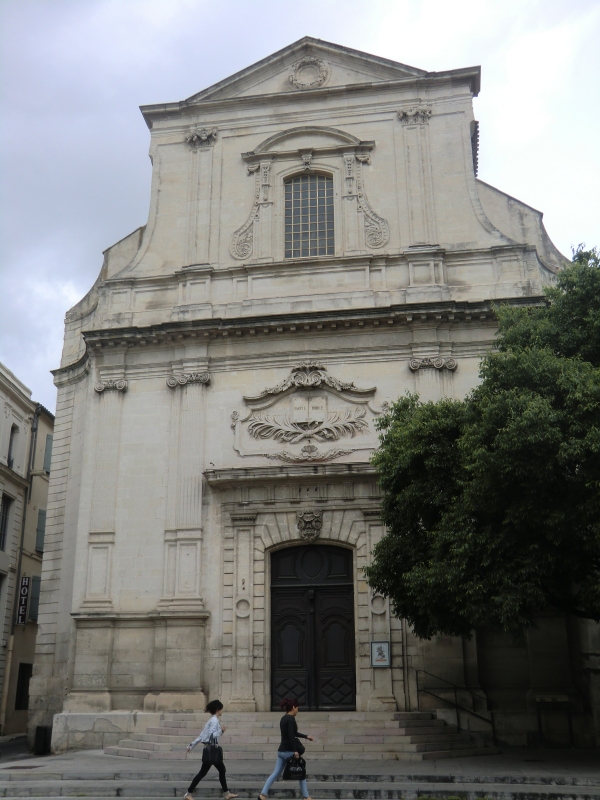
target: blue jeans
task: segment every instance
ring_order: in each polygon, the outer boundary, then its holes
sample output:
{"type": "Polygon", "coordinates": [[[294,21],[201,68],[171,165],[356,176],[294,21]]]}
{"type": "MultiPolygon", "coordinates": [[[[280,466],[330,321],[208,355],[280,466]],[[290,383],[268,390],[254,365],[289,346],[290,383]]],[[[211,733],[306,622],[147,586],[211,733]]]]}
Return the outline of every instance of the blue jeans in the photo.
{"type": "MultiPolygon", "coordinates": [[[[270,777],[267,780],[261,792],[263,796],[268,797],[268,792],[272,785],[282,774],[284,770],[286,761],[289,757],[294,755],[293,751],[284,751],[282,752],[278,752],[277,759],[274,771],[270,777]]],[[[306,779],[298,781],[303,798],[309,797],[309,794],[306,779]]]]}

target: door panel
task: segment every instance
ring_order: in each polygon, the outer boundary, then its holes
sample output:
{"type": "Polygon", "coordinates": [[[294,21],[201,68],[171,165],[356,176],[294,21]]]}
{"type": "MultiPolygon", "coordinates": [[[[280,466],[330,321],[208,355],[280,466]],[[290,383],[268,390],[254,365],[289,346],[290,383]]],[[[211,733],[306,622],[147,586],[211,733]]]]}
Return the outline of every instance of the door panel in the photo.
{"type": "Polygon", "coordinates": [[[293,588],[273,589],[272,598],[272,641],[273,705],[277,705],[286,696],[296,697],[301,704],[308,704],[307,635],[309,631],[306,590],[293,588]]]}
{"type": "Polygon", "coordinates": [[[317,640],[316,644],[317,704],[319,708],[353,709],[355,705],[355,671],[354,650],[353,587],[340,587],[332,588],[324,587],[318,591],[316,599],[316,624],[317,640]]]}
{"type": "Polygon", "coordinates": [[[355,677],[353,583],[352,578],[352,552],[343,548],[311,545],[291,548],[272,554],[272,702],[274,710],[285,696],[295,697],[304,708],[350,710],[355,709],[355,677]]]}

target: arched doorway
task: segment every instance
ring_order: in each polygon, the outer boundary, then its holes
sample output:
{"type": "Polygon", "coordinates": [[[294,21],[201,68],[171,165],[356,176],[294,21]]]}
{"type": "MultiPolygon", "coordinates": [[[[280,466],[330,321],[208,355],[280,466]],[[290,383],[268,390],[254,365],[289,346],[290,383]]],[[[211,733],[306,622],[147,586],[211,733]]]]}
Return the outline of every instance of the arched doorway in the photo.
{"type": "Polygon", "coordinates": [[[271,555],[271,685],[272,708],[276,710],[281,699],[286,696],[296,697],[303,708],[313,710],[354,710],[356,701],[355,678],[355,660],[354,589],[352,551],[346,548],[327,545],[305,545],[278,550],[271,555]]]}

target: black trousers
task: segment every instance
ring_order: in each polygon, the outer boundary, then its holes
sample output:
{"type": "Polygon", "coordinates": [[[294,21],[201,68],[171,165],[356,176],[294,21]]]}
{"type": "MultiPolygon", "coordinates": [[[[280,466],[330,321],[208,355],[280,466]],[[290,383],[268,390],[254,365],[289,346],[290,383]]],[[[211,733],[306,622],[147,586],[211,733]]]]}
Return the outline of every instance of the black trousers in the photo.
{"type": "Polygon", "coordinates": [[[214,763],[203,762],[200,772],[195,776],[190,785],[188,792],[194,791],[199,782],[205,777],[212,765],[217,769],[221,786],[224,792],[228,792],[226,777],[226,769],[224,763],[214,763]]]}

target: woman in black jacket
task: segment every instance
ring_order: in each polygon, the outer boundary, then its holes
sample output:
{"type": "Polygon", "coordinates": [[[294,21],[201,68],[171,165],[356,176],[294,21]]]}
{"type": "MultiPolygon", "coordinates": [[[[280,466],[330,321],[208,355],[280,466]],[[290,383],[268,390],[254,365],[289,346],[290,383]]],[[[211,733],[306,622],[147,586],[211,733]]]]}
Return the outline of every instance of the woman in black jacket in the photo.
{"type": "MultiPolygon", "coordinates": [[[[280,704],[281,709],[286,712],[280,721],[281,741],[278,751],[276,765],[273,773],[267,780],[259,796],[259,800],[267,800],[270,787],[282,775],[287,760],[292,756],[299,757],[295,742],[295,738],[304,738],[309,741],[313,741],[312,737],[298,732],[297,724],[295,718],[298,712],[298,701],[286,698],[280,704]]],[[[298,781],[302,796],[306,800],[310,800],[306,779],[298,781]]]]}

